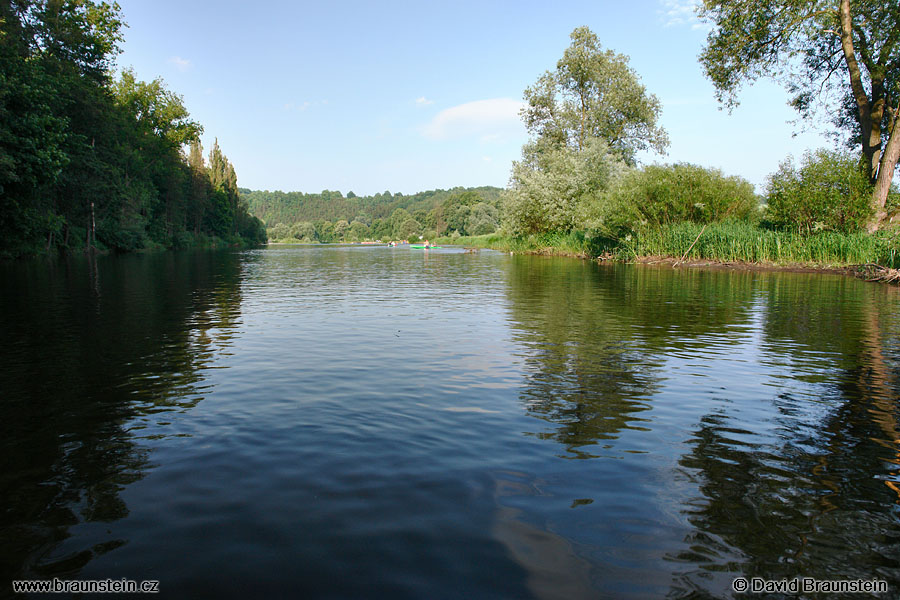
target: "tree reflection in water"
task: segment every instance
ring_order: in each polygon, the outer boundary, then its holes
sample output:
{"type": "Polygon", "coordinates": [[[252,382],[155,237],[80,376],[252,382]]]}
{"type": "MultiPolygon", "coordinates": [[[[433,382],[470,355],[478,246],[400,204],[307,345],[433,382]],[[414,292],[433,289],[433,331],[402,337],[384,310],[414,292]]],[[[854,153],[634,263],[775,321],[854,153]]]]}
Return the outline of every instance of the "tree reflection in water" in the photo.
{"type": "MultiPolygon", "coordinates": [[[[528,434],[559,443],[565,458],[625,457],[625,432],[646,432],[648,453],[677,450],[671,472],[643,486],[685,517],[687,533],[678,545],[661,540],[659,552],[671,569],[670,597],[730,597],[730,582],[739,575],[777,579],[802,575],[821,579],[880,578],[900,584],[898,493],[900,486],[900,329],[898,289],[841,277],[615,266],[606,269],[575,261],[522,259],[509,268],[510,320],[520,346],[526,374],[520,397],[528,413],[546,423],[544,428],[528,434]]],[[[606,465],[583,469],[585,479],[604,480],[616,467],[606,465]]],[[[641,518],[656,502],[635,496],[634,518],[641,518]]],[[[642,547],[633,549],[652,573],[653,552],[642,547]]],[[[588,533],[576,533],[582,553],[594,553],[588,533]]],[[[636,477],[647,477],[639,461],[631,463],[636,477]]],[[[678,519],[657,524],[678,531],[678,519]]],[[[619,532],[612,539],[619,544],[624,538],[619,532]]],[[[584,520],[581,532],[594,525],[584,520]]]]}
{"type": "Polygon", "coordinates": [[[0,372],[0,458],[0,503],[5,507],[0,522],[0,561],[3,580],[74,575],[94,557],[128,542],[112,538],[103,524],[127,517],[129,509],[120,495],[125,486],[142,478],[153,463],[140,438],[166,436],[165,412],[189,409],[204,397],[203,370],[213,355],[226,348],[240,317],[240,256],[209,253],[164,254],[146,256],[74,258],[48,264],[40,261],[2,265],[4,286],[0,286],[0,327],[5,337],[0,353],[5,369],[0,372]],[[73,527],[80,527],[76,548],[65,543],[73,527]]]}
{"type": "Polygon", "coordinates": [[[555,440],[565,447],[568,458],[592,458],[598,455],[594,446],[617,438],[622,429],[645,430],[646,414],[667,375],[662,370],[669,353],[688,353],[704,344],[703,336],[726,333],[732,327],[749,324],[754,290],[746,284],[752,274],[738,273],[621,268],[598,269],[594,264],[567,259],[515,260],[509,271],[510,320],[525,351],[526,380],[520,395],[528,413],[549,423],[549,430],[532,433],[541,438],[555,440]]]}
{"type": "Polygon", "coordinates": [[[702,493],[683,510],[696,530],[687,540],[688,549],[670,556],[671,560],[691,565],[679,572],[671,596],[708,596],[738,575],[778,579],[802,576],[820,579],[886,579],[893,588],[900,580],[898,497],[900,434],[897,424],[900,394],[900,354],[896,345],[898,289],[846,279],[773,277],[765,287],[766,303],[763,344],[767,363],[783,370],[783,376],[809,383],[806,393],[778,391],[767,400],[763,394],[757,402],[770,402],[778,415],[774,431],[765,436],[758,426],[720,412],[704,415],[688,443],[692,450],[678,461],[702,493]]]}

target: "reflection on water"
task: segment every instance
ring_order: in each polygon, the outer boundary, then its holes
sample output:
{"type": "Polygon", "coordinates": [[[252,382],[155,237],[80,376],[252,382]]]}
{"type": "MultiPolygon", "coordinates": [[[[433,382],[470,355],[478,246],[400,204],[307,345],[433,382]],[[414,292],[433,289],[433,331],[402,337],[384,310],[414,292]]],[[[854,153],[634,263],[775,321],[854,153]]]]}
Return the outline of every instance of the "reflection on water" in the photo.
{"type": "Polygon", "coordinates": [[[672,558],[696,564],[695,569],[683,572],[680,590],[700,588],[711,572],[735,572],[768,578],[885,579],[897,586],[900,531],[897,488],[900,445],[898,418],[897,289],[867,285],[841,278],[785,279],[775,280],[768,288],[763,342],[771,363],[786,371],[778,377],[813,384],[801,390],[783,390],[769,399],[777,419],[768,440],[759,436],[752,425],[724,414],[705,414],[690,441],[691,451],[679,460],[698,483],[702,494],[686,512],[698,532],[692,536],[690,550],[672,558]]]}
{"type": "MultiPolygon", "coordinates": [[[[619,559],[609,548],[628,548],[636,557],[621,576],[638,582],[640,570],[649,566],[645,581],[657,582],[649,595],[729,597],[731,580],[739,575],[776,579],[806,576],[823,579],[880,578],[897,585],[900,574],[900,504],[897,493],[900,476],[898,290],[838,277],[617,267],[601,268],[555,259],[522,259],[507,271],[512,323],[524,354],[526,367],[520,397],[527,411],[547,424],[532,434],[559,442],[569,458],[619,458],[638,481],[611,477],[620,467],[583,468],[582,476],[612,479],[617,487],[597,486],[589,501],[597,519],[629,520],[645,518],[657,511],[681,514],[645,521],[645,529],[669,529],[651,543],[642,543],[627,526],[597,527],[590,519],[574,520],[604,532],[603,537],[574,526],[572,536],[605,567],[619,559]],[[656,576],[664,568],[673,577],[668,587],[656,576]],[[666,465],[665,453],[678,452],[677,465],[666,465]],[[646,460],[628,454],[645,452],[657,455],[646,460]],[[620,496],[626,495],[635,506],[621,506],[620,496]],[[590,549],[600,539],[607,551],[590,549]],[[671,536],[681,526],[680,544],[671,536]],[[661,553],[668,566],[655,563],[661,553]]],[[[614,596],[629,595],[606,585],[603,568],[594,566],[599,588],[614,596]]],[[[587,495],[592,486],[587,481],[579,488],[587,495]]]]}
{"type": "Polygon", "coordinates": [[[4,509],[0,530],[0,562],[4,579],[74,575],[91,559],[129,542],[108,536],[102,524],[127,517],[130,511],[119,494],[152,466],[152,455],[138,440],[165,436],[169,410],[184,411],[197,404],[205,391],[202,372],[229,345],[230,332],[239,318],[239,262],[235,256],[204,254],[170,254],[143,257],[74,259],[57,262],[29,262],[3,265],[3,283],[0,287],[0,329],[6,333],[0,349],[0,389],[2,393],[0,492],[4,509]],[[74,544],[64,545],[72,527],[80,525],[85,532],[74,544]]]}
{"type": "Polygon", "coordinates": [[[363,247],[302,248],[148,255],[0,265],[0,441],[1,561],[4,578],[38,577],[159,579],[166,596],[431,597],[568,598],[729,597],[734,576],[884,579],[900,590],[900,295],[897,288],[830,276],[599,265],[568,259],[363,247]]]}

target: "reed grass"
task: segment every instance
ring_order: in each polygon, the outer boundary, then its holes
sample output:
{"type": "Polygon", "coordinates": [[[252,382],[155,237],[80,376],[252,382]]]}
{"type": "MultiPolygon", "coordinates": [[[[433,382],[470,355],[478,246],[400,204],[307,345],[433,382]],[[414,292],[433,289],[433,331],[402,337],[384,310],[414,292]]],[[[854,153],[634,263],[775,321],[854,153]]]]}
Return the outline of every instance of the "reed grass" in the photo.
{"type": "Polygon", "coordinates": [[[880,234],[824,232],[809,235],[773,230],[740,220],[729,221],[708,224],[700,236],[702,225],[689,222],[674,223],[644,230],[620,240],[589,236],[583,232],[551,233],[518,237],[510,237],[499,234],[438,239],[437,243],[487,248],[520,253],[553,254],[592,257],[609,254],[622,261],[652,256],[680,258],[686,254],[686,259],[731,262],[841,266],[870,264],[892,269],[900,268],[900,239],[895,232],[880,234]]]}
{"type": "Polygon", "coordinates": [[[702,225],[684,222],[642,231],[631,240],[626,240],[616,254],[622,258],[630,256],[673,256],[679,258],[686,253],[696,238],[697,242],[687,255],[687,259],[704,259],[730,262],[741,261],[754,263],[840,265],[875,264],[890,268],[900,267],[900,242],[896,236],[886,233],[880,234],[825,232],[809,235],[765,229],[741,220],[709,224],[698,240],[702,225]]]}

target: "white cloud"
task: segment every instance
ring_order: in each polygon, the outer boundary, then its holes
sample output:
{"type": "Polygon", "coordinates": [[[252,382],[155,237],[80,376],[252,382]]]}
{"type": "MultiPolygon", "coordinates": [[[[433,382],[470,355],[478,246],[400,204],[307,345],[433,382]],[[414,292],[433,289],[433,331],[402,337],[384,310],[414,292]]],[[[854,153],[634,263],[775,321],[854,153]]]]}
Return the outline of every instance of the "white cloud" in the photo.
{"type": "Polygon", "coordinates": [[[178,56],[173,56],[169,58],[168,62],[176,67],[179,71],[184,72],[188,71],[192,66],[192,64],[190,60],[182,58],[178,56]]]}
{"type": "Polygon", "coordinates": [[[311,107],[318,106],[323,106],[329,104],[327,99],[316,101],[305,101],[301,103],[295,103],[291,102],[283,104],[283,109],[286,111],[292,111],[303,112],[311,107]]]}
{"type": "Polygon", "coordinates": [[[704,28],[705,24],[700,21],[697,15],[697,8],[701,0],[660,0],[661,8],[657,11],[666,27],[690,25],[692,29],[697,29],[704,28]]]}
{"type": "Polygon", "coordinates": [[[524,128],[519,117],[519,110],[524,106],[521,101],[508,98],[495,98],[464,103],[441,111],[426,125],[421,129],[421,133],[427,138],[435,140],[455,139],[469,137],[478,137],[482,142],[498,141],[523,132],[524,128]]]}
{"type": "Polygon", "coordinates": [[[434,103],[434,101],[432,100],[426,99],[423,95],[415,100],[416,105],[421,106],[430,105],[434,103]]]}
{"type": "Polygon", "coordinates": [[[284,110],[291,111],[295,110],[301,112],[302,112],[309,108],[312,104],[308,101],[299,104],[291,103],[285,103],[283,106],[284,110]]]}

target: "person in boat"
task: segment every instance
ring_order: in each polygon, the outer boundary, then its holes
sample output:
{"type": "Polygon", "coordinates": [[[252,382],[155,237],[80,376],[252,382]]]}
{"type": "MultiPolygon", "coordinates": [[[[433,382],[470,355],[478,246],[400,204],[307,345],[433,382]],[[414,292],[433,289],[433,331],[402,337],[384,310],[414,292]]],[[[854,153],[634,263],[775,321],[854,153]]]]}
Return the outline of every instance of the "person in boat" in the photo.
{"type": "Polygon", "coordinates": [[[430,248],[431,246],[430,242],[426,239],[424,243],[424,248],[430,248]]]}

